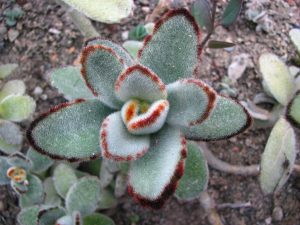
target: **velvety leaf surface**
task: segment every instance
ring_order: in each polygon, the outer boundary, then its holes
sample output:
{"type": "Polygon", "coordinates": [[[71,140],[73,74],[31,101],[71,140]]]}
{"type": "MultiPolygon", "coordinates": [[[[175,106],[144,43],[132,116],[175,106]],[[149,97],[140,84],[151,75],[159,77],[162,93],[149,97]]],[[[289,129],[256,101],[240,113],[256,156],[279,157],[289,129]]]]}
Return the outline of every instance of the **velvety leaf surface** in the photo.
{"type": "Polygon", "coordinates": [[[20,196],[19,203],[19,204],[22,208],[32,206],[37,204],[41,204],[43,202],[44,196],[43,185],[41,181],[38,177],[29,174],[27,177],[28,183],[29,183],[28,187],[28,191],[24,194],[20,196]]]}
{"type": "Polygon", "coordinates": [[[164,203],[175,191],[178,181],[183,174],[184,166],[184,159],[186,156],[186,143],[179,130],[173,127],[165,126],[162,130],[152,136],[151,145],[147,154],[139,160],[132,162],[129,174],[128,190],[130,195],[132,196],[143,205],[153,208],[160,208],[164,203]]]}
{"type": "Polygon", "coordinates": [[[5,65],[0,65],[0,79],[2,79],[6,77],[12,73],[18,66],[18,64],[3,64],[5,65]]]}
{"type": "Polygon", "coordinates": [[[48,156],[40,154],[39,152],[35,151],[31,148],[27,151],[27,158],[31,161],[32,165],[30,169],[32,171],[35,173],[40,173],[45,171],[50,167],[52,166],[53,162],[48,156]]]}
{"type": "Polygon", "coordinates": [[[83,218],[84,225],[115,225],[115,224],[112,219],[103,214],[97,213],[93,213],[95,214],[88,215],[83,218]]]}
{"type": "Polygon", "coordinates": [[[24,96],[10,95],[3,99],[0,104],[0,112],[1,118],[17,122],[21,121],[28,118],[35,110],[36,104],[34,100],[34,99],[29,96],[24,96]]]}
{"type": "Polygon", "coordinates": [[[166,84],[173,82],[180,78],[191,77],[198,64],[198,58],[201,52],[199,47],[200,41],[200,32],[198,26],[193,18],[188,11],[182,9],[180,10],[175,10],[168,13],[155,25],[154,31],[152,36],[148,36],[145,40],[143,49],[139,53],[140,62],[155,72],[162,80],[166,84]]]}
{"type": "Polygon", "coordinates": [[[78,0],[62,0],[67,3],[79,11],[83,13],[88,17],[89,17],[94,20],[106,23],[115,23],[128,16],[132,10],[132,8],[134,4],[132,0],[112,0],[108,1],[104,0],[97,1],[91,0],[84,0],[86,1],[78,0]]]}
{"type": "Polygon", "coordinates": [[[23,169],[28,170],[32,165],[31,161],[22,154],[23,153],[18,152],[16,153],[11,155],[7,157],[7,161],[11,166],[18,167],[23,169]]]}
{"type": "Polygon", "coordinates": [[[116,112],[108,116],[103,122],[101,127],[100,136],[101,142],[102,156],[108,159],[119,161],[127,161],[134,160],[141,157],[148,151],[150,144],[150,137],[146,135],[147,136],[139,136],[130,134],[126,128],[122,120],[120,112],[116,112]]]}
{"type": "Polygon", "coordinates": [[[207,140],[205,141],[214,140],[228,138],[242,132],[251,125],[251,118],[244,107],[235,101],[229,98],[218,96],[216,100],[216,104],[213,110],[207,120],[200,124],[192,126],[181,128],[187,139],[202,140],[207,140]]]}
{"type": "Polygon", "coordinates": [[[22,209],[20,213],[19,213],[17,217],[17,221],[18,221],[20,225],[37,225],[37,220],[38,214],[40,210],[40,207],[38,206],[33,206],[31,207],[27,207],[22,209]]]}
{"type": "Polygon", "coordinates": [[[202,152],[197,145],[193,142],[188,142],[187,146],[188,150],[187,154],[187,158],[185,162],[185,169],[183,177],[180,179],[178,187],[175,194],[177,198],[187,200],[193,199],[199,196],[201,192],[205,190],[207,187],[209,179],[209,172],[207,162],[202,152]]]}
{"type": "Polygon", "coordinates": [[[293,100],[292,100],[288,106],[287,111],[287,118],[292,124],[293,125],[300,129],[300,90],[295,96],[293,100]]]}
{"type": "Polygon", "coordinates": [[[240,13],[243,1],[244,0],[230,0],[223,14],[222,19],[222,25],[224,26],[228,26],[232,24],[236,21],[237,18],[240,13]]]}
{"type": "Polygon", "coordinates": [[[79,98],[87,99],[91,99],[95,97],[87,87],[83,79],[82,78],[79,67],[71,66],[67,66],[67,67],[54,70],[51,75],[51,84],[59,90],[59,92],[63,94],[66,99],[71,100],[79,98]]]}
{"type": "Polygon", "coordinates": [[[54,171],[53,178],[55,188],[58,194],[63,198],[65,198],[70,188],[73,184],[77,182],[77,178],[75,174],[74,169],[69,166],[70,165],[64,164],[59,164],[55,169],[54,171]]]}
{"type": "Polygon", "coordinates": [[[118,56],[122,59],[127,66],[131,66],[134,62],[134,60],[133,59],[123,47],[109,40],[103,39],[100,37],[96,38],[94,38],[89,40],[86,42],[86,46],[93,45],[101,45],[106,47],[109,48],[113,49],[118,56]]]}
{"type": "Polygon", "coordinates": [[[71,161],[79,161],[97,158],[100,154],[99,135],[100,125],[102,121],[107,115],[111,113],[111,110],[97,100],[89,100],[85,101],[79,100],[72,103],[66,103],[55,107],[47,113],[43,114],[32,123],[27,135],[28,140],[34,149],[55,159],[65,159],[71,161]]]}
{"type": "Polygon", "coordinates": [[[293,81],[292,77],[289,72],[288,67],[275,55],[270,53],[266,53],[262,55],[261,55],[259,59],[260,70],[262,74],[263,78],[268,89],[277,101],[283,105],[287,105],[291,98],[293,93],[293,81]]]}
{"type": "Polygon", "coordinates": [[[143,42],[139,41],[130,40],[126,41],[125,41],[122,46],[125,48],[134,59],[138,58],[138,52],[143,46],[143,42]]]}
{"type": "Polygon", "coordinates": [[[266,194],[279,191],[286,182],[288,178],[292,171],[294,164],[296,156],[296,139],[295,134],[293,129],[287,121],[281,117],[275,125],[272,130],[266,145],[261,161],[261,170],[259,179],[262,190],[266,194]]]}
{"type": "Polygon", "coordinates": [[[96,208],[100,197],[100,181],[98,178],[94,177],[85,177],[83,178],[82,178],[74,184],[73,185],[69,190],[66,197],[66,207],[69,213],[71,213],[75,211],[78,211],[83,215],[89,214],[93,212],[96,208]]]}
{"type": "Polygon", "coordinates": [[[115,188],[114,193],[117,198],[119,198],[123,196],[126,192],[127,188],[127,174],[119,173],[116,178],[115,183],[115,188]]]}
{"type": "Polygon", "coordinates": [[[297,28],[290,30],[289,35],[293,43],[297,49],[297,50],[300,54],[300,29],[295,29],[297,28]]]}
{"type": "Polygon", "coordinates": [[[158,100],[167,98],[167,93],[165,85],[157,75],[147,68],[140,65],[136,65],[126,69],[118,78],[115,84],[115,93],[118,99],[124,102],[133,99],[138,99],[147,101],[152,102],[158,100]]]}
{"type": "Polygon", "coordinates": [[[81,72],[85,80],[88,87],[90,88],[94,95],[99,97],[101,101],[111,107],[116,108],[120,108],[120,101],[117,100],[114,93],[114,85],[117,78],[121,73],[125,67],[124,62],[115,52],[112,48],[109,48],[103,45],[90,45],[85,47],[83,51],[81,60],[82,66],[81,72]]]}
{"type": "Polygon", "coordinates": [[[167,86],[168,96],[168,100],[170,104],[170,108],[169,113],[167,118],[167,122],[174,125],[180,125],[187,126],[196,124],[200,123],[208,117],[215,103],[216,95],[215,91],[210,87],[203,82],[199,80],[195,79],[183,79],[185,80],[180,80],[167,86]]]}
{"type": "Polygon", "coordinates": [[[211,7],[209,1],[210,0],[197,0],[192,4],[191,11],[191,12],[193,16],[202,29],[206,30],[207,32],[211,32],[213,28],[213,24],[211,11],[211,7]]]}
{"type": "Polygon", "coordinates": [[[5,185],[10,183],[10,180],[7,176],[7,170],[11,167],[8,163],[5,157],[0,157],[0,185],[5,185]]]}
{"type": "Polygon", "coordinates": [[[108,209],[116,207],[116,206],[118,203],[118,202],[111,190],[106,189],[102,189],[101,191],[100,200],[98,206],[98,208],[103,209],[108,209]]]}
{"type": "Polygon", "coordinates": [[[22,133],[19,127],[15,124],[9,121],[1,120],[0,121],[0,151],[1,151],[7,154],[12,154],[19,151],[21,149],[23,138],[22,133]]]}
{"type": "Polygon", "coordinates": [[[25,83],[21,80],[10,80],[4,85],[0,92],[0,101],[1,101],[6,97],[10,95],[22,95],[24,94],[26,90],[25,83]]]}
{"type": "Polygon", "coordinates": [[[38,214],[38,225],[54,225],[58,219],[65,215],[65,211],[63,208],[59,207],[51,207],[46,209],[40,210],[40,212],[38,214]]]}
{"type": "Polygon", "coordinates": [[[44,202],[46,205],[59,206],[61,205],[61,200],[55,188],[54,183],[52,177],[48,177],[43,183],[43,185],[45,193],[45,198],[44,202]]]}

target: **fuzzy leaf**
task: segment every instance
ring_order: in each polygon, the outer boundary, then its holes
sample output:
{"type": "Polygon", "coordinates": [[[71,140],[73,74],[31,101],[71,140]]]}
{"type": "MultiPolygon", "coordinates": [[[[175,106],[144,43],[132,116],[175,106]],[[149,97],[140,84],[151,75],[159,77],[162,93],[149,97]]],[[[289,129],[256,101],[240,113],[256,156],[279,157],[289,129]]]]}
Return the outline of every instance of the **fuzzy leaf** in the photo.
{"type": "Polygon", "coordinates": [[[18,223],[21,225],[38,225],[37,223],[37,219],[39,211],[40,211],[40,207],[38,206],[33,206],[31,207],[27,207],[22,209],[20,213],[18,214],[17,219],[18,223]]]}
{"type": "Polygon", "coordinates": [[[101,192],[99,204],[98,204],[100,209],[108,209],[113,208],[117,206],[118,202],[114,195],[111,191],[106,189],[102,189],[101,192]]]}
{"type": "Polygon", "coordinates": [[[297,49],[297,50],[299,53],[300,55],[300,29],[292,29],[291,31],[290,29],[289,35],[293,43],[297,49]]]}
{"type": "Polygon", "coordinates": [[[32,166],[32,165],[31,161],[27,158],[21,153],[17,152],[19,153],[16,153],[11,155],[7,158],[7,162],[12,166],[21,168],[27,170],[32,166]]]}
{"type": "Polygon", "coordinates": [[[28,191],[24,194],[21,195],[19,200],[19,204],[22,208],[32,206],[37,204],[41,204],[43,202],[44,196],[43,185],[41,181],[38,177],[29,174],[27,177],[29,183],[28,187],[28,191]]]}
{"type": "Polygon", "coordinates": [[[68,215],[67,215],[65,216],[64,216],[60,218],[57,220],[55,225],[73,225],[73,221],[72,216],[68,215]]]}
{"type": "Polygon", "coordinates": [[[235,101],[229,98],[218,96],[216,100],[216,104],[213,110],[207,120],[200,124],[183,128],[182,130],[185,135],[188,139],[199,140],[207,140],[205,141],[224,139],[231,137],[237,134],[242,132],[250,126],[252,120],[250,116],[244,107],[235,101]]]}
{"type": "Polygon", "coordinates": [[[59,206],[61,205],[61,200],[55,188],[54,183],[52,177],[48,177],[44,182],[43,185],[45,193],[45,198],[44,202],[46,205],[59,206]]]}
{"type": "Polygon", "coordinates": [[[65,198],[70,188],[73,184],[77,182],[77,178],[73,169],[69,165],[65,164],[59,164],[55,169],[54,171],[53,178],[55,188],[58,194],[63,198],[65,198]]]}
{"type": "Polygon", "coordinates": [[[115,93],[118,99],[124,102],[133,99],[138,99],[147,101],[152,102],[158,100],[167,98],[167,93],[165,85],[157,75],[147,68],[140,65],[136,65],[126,69],[117,79],[115,85],[115,93]]]}
{"type": "Polygon", "coordinates": [[[109,186],[113,179],[114,175],[115,174],[109,171],[107,165],[106,167],[106,162],[108,161],[110,161],[105,158],[103,158],[102,161],[100,172],[100,179],[101,187],[104,188],[108,186],[109,186]]]}
{"type": "Polygon", "coordinates": [[[223,26],[229,26],[235,22],[240,13],[242,6],[243,0],[230,0],[223,14],[222,18],[222,22],[221,22],[223,26]]]}
{"type": "Polygon", "coordinates": [[[300,129],[300,91],[298,91],[294,98],[289,104],[287,110],[287,118],[290,123],[291,121],[291,124],[300,129]]]}
{"type": "Polygon", "coordinates": [[[128,17],[131,12],[134,5],[133,1],[131,0],[112,0],[108,1],[104,0],[97,1],[91,0],[84,0],[86,1],[78,0],[62,0],[67,3],[79,11],[83,13],[88,17],[94,20],[106,23],[115,23],[120,22],[121,19],[128,17]]]}
{"type": "Polygon", "coordinates": [[[1,120],[0,121],[0,151],[1,151],[7,154],[12,154],[17,152],[21,149],[22,145],[23,137],[20,128],[15,124],[9,121],[1,120]]]}
{"type": "Polygon", "coordinates": [[[296,139],[295,134],[293,129],[287,121],[281,117],[275,125],[272,130],[268,140],[263,155],[262,153],[261,167],[261,171],[259,179],[261,187],[264,193],[267,194],[274,192],[278,192],[286,182],[288,178],[292,171],[295,162],[296,154],[296,139]]]}
{"type": "Polygon", "coordinates": [[[31,147],[27,152],[27,158],[31,161],[32,165],[33,166],[29,169],[33,172],[36,173],[40,173],[45,171],[50,167],[53,165],[53,161],[47,156],[43,155],[36,151],[34,151],[31,147]]]}
{"type": "Polygon", "coordinates": [[[168,96],[168,100],[170,104],[170,108],[169,113],[167,118],[167,122],[173,125],[178,125],[187,126],[197,124],[203,121],[208,117],[214,106],[216,97],[217,97],[215,91],[210,87],[203,82],[199,80],[195,79],[183,79],[171,84],[167,85],[168,96]]]}
{"type": "Polygon", "coordinates": [[[122,120],[120,111],[110,115],[104,120],[102,124],[100,133],[101,137],[101,142],[102,156],[108,159],[119,161],[127,161],[134,160],[141,157],[149,150],[150,140],[149,136],[139,136],[130,134],[127,130],[122,120]]]}
{"type": "Polygon", "coordinates": [[[6,97],[10,95],[22,95],[24,94],[26,90],[25,83],[21,80],[10,80],[4,85],[0,92],[0,101],[1,101],[6,97]]]}
{"type": "Polygon", "coordinates": [[[118,56],[122,59],[127,66],[131,66],[134,62],[134,61],[132,58],[125,49],[121,46],[109,40],[103,39],[100,37],[95,38],[91,39],[86,42],[85,46],[96,45],[101,45],[106,47],[109,48],[113,49],[118,56]]]}
{"type": "Polygon", "coordinates": [[[115,183],[115,189],[114,193],[117,198],[118,198],[122,197],[125,193],[127,188],[127,175],[120,173],[119,173],[116,178],[115,183]]]}
{"type": "Polygon", "coordinates": [[[40,210],[40,212],[38,214],[38,225],[54,225],[56,221],[60,218],[65,215],[65,211],[63,208],[55,206],[56,207],[50,207],[46,209],[40,210]]]}
{"type": "Polygon", "coordinates": [[[201,27],[203,29],[207,31],[207,32],[211,32],[213,29],[213,24],[211,12],[211,7],[209,1],[210,0],[196,0],[193,4],[191,8],[191,12],[197,22],[201,27]]]}
{"type": "Polygon", "coordinates": [[[233,43],[221,41],[211,40],[208,42],[208,46],[209,48],[218,49],[223,48],[227,48],[235,46],[235,44],[233,43]]]}
{"type": "Polygon", "coordinates": [[[97,213],[95,213],[84,217],[83,219],[84,225],[115,225],[115,224],[112,219],[111,219],[105,215],[103,214],[97,213]]]}
{"type": "Polygon", "coordinates": [[[1,157],[0,155],[0,185],[5,185],[10,183],[10,179],[7,176],[7,171],[11,166],[12,165],[8,164],[7,159],[5,157],[1,157]]]}
{"type": "Polygon", "coordinates": [[[139,160],[132,162],[129,174],[128,190],[130,195],[136,200],[140,202],[142,205],[154,208],[160,208],[164,203],[175,191],[178,181],[183,174],[184,166],[184,159],[186,156],[186,143],[179,130],[173,127],[166,126],[157,133],[153,135],[150,148],[147,154],[139,160]]]}
{"type": "Polygon", "coordinates": [[[138,54],[139,50],[143,47],[143,42],[139,41],[130,40],[123,42],[123,47],[127,50],[134,59],[138,58],[138,54]]]}
{"type": "Polygon", "coordinates": [[[275,55],[270,53],[266,53],[262,55],[261,55],[259,59],[260,70],[262,74],[264,80],[267,87],[276,100],[283,105],[287,105],[291,98],[294,90],[293,89],[293,81],[292,76],[291,76],[287,66],[275,55]]]}
{"type": "Polygon", "coordinates": [[[100,181],[98,178],[94,177],[84,177],[79,180],[74,184],[72,186],[69,190],[66,197],[66,207],[69,213],[71,213],[74,211],[78,211],[83,215],[89,214],[93,212],[97,207],[98,202],[100,197],[100,181]]]}
{"type": "Polygon", "coordinates": [[[47,113],[43,114],[32,123],[30,128],[27,133],[27,138],[34,149],[55,159],[63,159],[71,161],[80,161],[97,158],[100,154],[99,141],[99,135],[100,125],[102,121],[111,111],[107,107],[97,100],[78,100],[74,102],[61,104],[55,107],[47,113]]]}
{"type": "Polygon", "coordinates": [[[183,176],[179,182],[178,187],[176,191],[176,197],[179,199],[189,200],[198,197],[202,191],[203,191],[207,188],[209,177],[209,172],[207,162],[201,150],[194,142],[188,142],[187,149],[188,147],[187,158],[185,164],[185,171],[183,176]]]}
{"type": "Polygon", "coordinates": [[[18,64],[3,64],[5,65],[0,65],[0,79],[2,79],[6,77],[12,73],[18,66],[18,64]]]}
{"type": "Polygon", "coordinates": [[[114,94],[114,85],[117,78],[121,73],[125,67],[124,62],[115,52],[112,48],[109,48],[103,45],[90,45],[85,47],[83,51],[81,60],[82,66],[81,72],[85,80],[87,85],[93,93],[94,95],[99,97],[102,102],[113,108],[120,108],[120,101],[117,100],[114,94]]]}
{"type": "Polygon", "coordinates": [[[89,99],[95,98],[91,92],[87,87],[83,80],[80,72],[80,68],[73,66],[67,66],[67,67],[54,70],[51,75],[51,81],[52,85],[58,89],[60,93],[62,93],[66,99],[71,100],[78,98],[89,99]]]}
{"type": "Polygon", "coordinates": [[[19,183],[12,180],[11,180],[10,184],[12,188],[17,194],[22,195],[20,194],[25,194],[28,190],[28,186],[23,182],[21,182],[19,183]]]}
{"type": "Polygon", "coordinates": [[[184,8],[179,10],[175,10],[168,13],[155,25],[154,31],[152,36],[148,36],[145,40],[143,49],[139,53],[140,62],[155,72],[162,80],[165,84],[171,83],[180,78],[191,77],[198,64],[199,58],[201,51],[199,47],[200,43],[200,30],[193,17],[184,8]]]}
{"type": "Polygon", "coordinates": [[[29,96],[24,96],[10,95],[1,101],[0,106],[0,112],[1,118],[17,122],[21,121],[28,118],[35,110],[36,104],[34,100],[34,99],[29,96]]]}

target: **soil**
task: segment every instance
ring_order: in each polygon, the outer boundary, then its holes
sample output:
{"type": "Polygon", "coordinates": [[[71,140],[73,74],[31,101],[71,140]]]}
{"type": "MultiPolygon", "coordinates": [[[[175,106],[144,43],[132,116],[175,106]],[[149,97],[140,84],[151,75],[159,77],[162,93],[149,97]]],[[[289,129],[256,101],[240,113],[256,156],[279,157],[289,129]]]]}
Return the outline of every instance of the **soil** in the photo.
{"type": "MultiPolygon", "coordinates": [[[[33,119],[40,113],[65,100],[49,82],[49,73],[52,69],[73,63],[80,52],[84,38],[72,22],[65,10],[53,1],[33,0],[2,0],[0,4],[0,64],[11,63],[18,63],[20,66],[10,79],[16,78],[22,79],[26,82],[28,94],[34,97],[38,103],[33,119]],[[26,15],[19,19],[15,27],[9,28],[5,26],[3,11],[16,4],[20,4],[26,15]],[[37,91],[37,87],[42,88],[42,94],[37,91]]],[[[258,93],[263,92],[257,61],[260,54],[267,51],[275,53],[286,60],[288,64],[292,64],[295,51],[288,37],[288,32],[294,25],[299,26],[300,16],[300,0],[291,0],[287,1],[279,0],[266,1],[264,8],[273,22],[272,30],[267,31],[256,31],[256,24],[247,20],[245,16],[248,1],[244,1],[244,6],[237,23],[229,28],[218,26],[212,39],[230,41],[237,43],[235,48],[228,50],[218,50],[206,49],[202,57],[202,65],[198,76],[219,90],[219,85],[227,74],[227,69],[235,56],[245,53],[249,55],[249,64],[242,77],[230,86],[237,94],[239,100],[252,99],[258,93]]],[[[257,177],[248,177],[231,175],[211,169],[208,190],[218,205],[224,203],[242,203],[251,202],[250,207],[233,208],[227,207],[218,210],[225,225],[258,225],[271,224],[300,225],[300,178],[293,174],[278,196],[264,196],[260,189],[257,177]],[[272,217],[274,202],[283,209],[283,218],[276,222],[272,217]]],[[[156,211],[143,208],[129,198],[118,205],[116,209],[106,211],[118,225],[136,224],[141,225],[159,224],[170,225],[208,225],[207,217],[198,200],[183,203],[173,198],[169,200],[163,209],[156,211]]],[[[245,165],[258,164],[271,128],[259,129],[253,127],[242,134],[228,140],[209,143],[209,147],[219,158],[232,164],[245,165]]],[[[141,7],[148,7],[151,11],[155,5],[155,0],[146,1],[136,0],[136,8],[133,16],[124,20],[121,24],[107,25],[99,23],[93,23],[103,37],[108,38],[118,43],[122,43],[122,33],[129,30],[134,26],[144,21],[147,12],[141,7]]],[[[8,187],[0,187],[0,225],[12,225],[17,224],[16,217],[19,211],[16,194],[8,187]]],[[[217,15],[221,15],[226,1],[219,1],[217,15]]],[[[21,124],[24,132],[29,125],[30,120],[21,124]]]]}

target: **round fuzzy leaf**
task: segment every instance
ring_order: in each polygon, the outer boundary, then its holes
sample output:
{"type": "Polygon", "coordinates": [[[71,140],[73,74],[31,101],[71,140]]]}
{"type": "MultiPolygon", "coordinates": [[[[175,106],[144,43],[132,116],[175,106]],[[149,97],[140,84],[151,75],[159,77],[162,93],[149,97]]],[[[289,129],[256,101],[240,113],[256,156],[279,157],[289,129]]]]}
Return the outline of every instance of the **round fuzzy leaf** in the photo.
{"type": "Polygon", "coordinates": [[[66,197],[66,207],[69,213],[71,213],[75,211],[78,211],[83,215],[89,214],[93,212],[97,207],[100,197],[100,181],[98,178],[94,177],[84,177],[77,181],[69,190],[66,197]]]}
{"type": "Polygon", "coordinates": [[[131,40],[130,40],[123,42],[123,47],[127,50],[134,59],[138,58],[138,54],[139,50],[143,47],[143,42],[131,40]]]}
{"type": "Polygon", "coordinates": [[[33,206],[31,207],[23,208],[19,214],[18,213],[17,220],[20,225],[37,225],[37,221],[38,215],[40,208],[39,206],[33,206]]]}
{"type": "Polygon", "coordinates": [[[154,30],[153,35],[146,38],[144,42],[144,46],[139,53],[140,63],[149,68],[157,74],[162,80],[166,84],[174,82],[180,78],[184,78],[192,76],[193,73],[198,65],[200,53],[201,53],[200,44],[200,30],[194,19],[187,10],[183,9],[172,11],[166,14],[160,21],[156,23],[154,30]]]}
{"type": "Polygon", "coordinates": [[[163,99],[167,99],[167,93],[165,85],[157,75],[147,68],[140,65],[136,65],[126,69],[125,71],[121,73],[117,80],[115,84],[115,93],[118,99],[124,102],[133,99],[138,99],[153,102],[157,100],[163,99]]]}
{"type": "Polygon", "coordinates": [[[5,185],[10,183],[10,179],[7,176],[7,170],[12,166],[7,162],[7,158],[3,157],[0,156],[0,185],[5,185]]]}
{"type": "Polygon", "coordinates": [[[108,159],[119,161],[127,161],[134,160],[141,157],[148,151],[150,144],[150,140],[149,136],[139,136],[130,134],[126,128],[122,120],[120,111],[110,115],[106,118],[102,124],[100,134],[101,138],[101,142],[102,156],[108,159]]]}
{"type": "Polygon", "coordinates": [[[209,172],[207,162],[201,150],[195,143],[189,142],[187,146],[188,150],[187,158],[185,164],[185,169],[183,177],[180,179],[179,184],[176,191],[176,197],[179,199],[189,200],[198,197],[202,191],[203,191],[207,188],[209,177],[209,172]]]}
{"type": "Polygon", "coordinates": [[[45,198],[44,202],[46,205],[59,206],[61,205],[61,200],[55,188],[54,183],[52,177],[48,177],[43,183],[43,185],[45,193],[45,198]]]}
{"type": "Polygon", "coordinates": [[[88,17],[92,19],[100,22],[109,23],[116,23],[120,21],[122,19],[128,17],[131,12],[134,5],[133,1],[131,0],[108,0],[110,1],[104,0],[97,1],[91,0],[84,0],[86,1],[78,0],[62,0],[84,14],[88,17]]]}
{"type": "Polygon", "coordinates": [[[209,1],[210,0],[196,0],[193,4],[191,8],[191,12],[197,22],[201,27],[201,28],[207,30],[205,31],[210,32],[214,29],[213,24],[211,11],[211,7],[209,1]]]}
{"type": "Polygon", "coordinates": [[[203,121],[208,117],[214,106],[215,102],[217,96],[214,90],[203,82],[199,80],[195,79],[183,79],[171,84],[167,85],[168,96],[168,100],[170,104],[170,108],[169,113],[167,118],[167,122],[173,125],[177,125],[188,126],[197,124],[203,121]]]}
{"type": "Polygon", "coordinates": [[[4,85],[0,92],[0,101],[1,101],[6,97],[10,95],[22,95],[24,94],[26,90],[25,83],[21,80],[10,80],[4,85]]]}
{"type": "Polygon", "coordinates": [[[291,31],[290,29],[289,35],[293,43],[297,49],[300,54],[300,29],[292,29],[291,31]]]}
{"type": "Polygon", "coordinates": [[[162,207],[164,203],[175,191],[178,181],[183,174],[184,168],[184,160],[186,156],[186,142],[179,129],[170,126],[166,126],[152,137],[150,149],[146,155],[138,160],[132,162],[129,174],[128,191],[130,195],[144,206],[158,209],[162,207]]]}
{"type": "Polygon", "coordinates": [[[31,147],[27,152],[27,158],[31,161],[32,165],[33,166],[29,169],[33,172],[36,173],[40,173],[45,171],[50,167],[53,165],[53,161],[47,156],[43,155],[36,151],[34,151],[31,147]]]}
{"type": "Polygon", "coordinates": [[[85,46],[96,45],[101,45],[106,47],[109,48],[113,49],[118,56],[122,59],[127,66],[131,66],[134,62],[133,58],[129,55],[127,51],[121,46],[109,40],[103,39],[101,37],[97,37],[89,40],[85,43],[85,46]]]}
{"type": "Polygon", "coordinates": [[[89,99],[91,99],[95,97],[87,87],[82,77],[80,72],[80,68],[72,66],[69,66],[64,68],[58,69],[53,71],[51,75],[51,84],[59,90],[59,92],[63,94],[66,99],[71,100],[78,98],[89,99]]]}
{"type": "Polygon", "coordinates": [[[31,161],[21,153],[19,152],[14,154],[13,154],[7,157],[7,161],[11,166],[18,167],[23,169],[28,170],[32,165],[31,161]]]}
{"type": "Polygon", "coordinates": [[[188,139],[197,140],[203,140],[207,141],[214,140],[225,139],[241,133],[251,125],[252,120],[250,116],[244,107],[240,104],[232,99],[220,96],[217,95],[216,104],[209,117],[203,122],[199,124],[187,127],[183,127],[182,131],[188,139]]]}
{"type": "Polygon", "coordinates": [[[293,100],[289,103],[287,110],[287,119],[296,127],[300,129],[300,91],[298,91],[298,92],[295,96],[293,100]]]}
{"type": "Polygon", "coordinates": [[[294,90],[292,89],[294,88],[293,84],[293,80],[288,68],[276,55],[268,53],[264,53],[266,54],[261,55],[259,59],[260,70],[262,74],[263,78],[268,89],[274,97],[279,103],[283,105],[287,105],[291,98],[294,90]]]}
{"type": "Polygon", "coordinates": [[[222,25],[225,26],[229,26],[235,22],[237,18],[240,13],[243,1],[244,0],[230,0],[223,14],[222,19],[222,25]]]}
{"type": "Polygon", "coordinates": [[[114,50],[103,45],[89,45],[83,49],[81,61],[82,67],[81,72],[86,83],[94,95],[99,97],[102,102],[113,108],[120,108],[121,104],[115,96],[114,91],[114,87],[116,79],[120,75],[123,70],[125,66],[124,61],[114,50]]]}
{"type": "Polygon", "coordinates": [[[296,139],[295,134],[293,129],[287,121],[283,118],[280,118],[272,130],[268,140],[263,155],[262,153],[261,167],[261,171],[259,179],[262,190],[266,194],[279,191],[286,182],[288,178],[292,171],[294,164],[296,156],[296,139]]]}
{"type": "Polygon", "coordinates": [[[63,198],[65,198],[70,188],[73,184],[77,182],[77,178],[73,169],[69,165],[65,164],[59,164],[55,169],[54,171],[53,178],[55,188],[58,194],[63,198]]]}
{"type": "Polygon", "coordinates": [[[97,100],[78,100],[71,103],[64,103],[55,107],[48,112],[43,114],[32,123],[30,128],[27,133],[27,138],[34,149],[55,159],[74,161],[82,161],[97,158],[100,154],[99,135],[100,125],[102,121],[111,111],[107,107],[97,100]]]}
{"type": "Polygon", "coordinates": [[[18,66],[18,64],[3,64],[5,65],[0,65],[0,79],[2,79],[6,77],[12,73],[18,66]]]}
{"type": "Polygon", "coordinates": [[[19,203],[22,208],[31,206],[42,203],[44,199],[44,196],[43,185],[41,181],[38,177],[29,174],[27,177],[28,183],[29,183],[28,187],[28,191],[20,196],[19,203]]]}
{"type": "Polygon", "coordinates": [[[1,118],[17,122],[21,121],[28,118],[35,110],[36,104],[33,98],[32,98],[28,96],[24,96],[10,95],[1,101],[0,106],[0,112],[1,118]]]}
{"type": "Polygon", "coordinates": [[[114,221],[108,217],[103,214],[97,213],[95,213],[84,217],[83,219],[84,225],[115,225],[114,221]]]}
{"type": "Polygon", "coordinates": [[[39,211],[38,216],[38,225],[54,225],[58,219],[65,215],[65,211],[63,208],[59,207],[51,207],[39,211]]]}
{"type": "Polygon", "coordinates": [[[21,149],[22,145],[23,138],[22,133],[19,127],[15,124],[9,121],[1,120],[0,121],[0,151],[2,151],[7,154],[12,154],[17,152],[21,149]]]}

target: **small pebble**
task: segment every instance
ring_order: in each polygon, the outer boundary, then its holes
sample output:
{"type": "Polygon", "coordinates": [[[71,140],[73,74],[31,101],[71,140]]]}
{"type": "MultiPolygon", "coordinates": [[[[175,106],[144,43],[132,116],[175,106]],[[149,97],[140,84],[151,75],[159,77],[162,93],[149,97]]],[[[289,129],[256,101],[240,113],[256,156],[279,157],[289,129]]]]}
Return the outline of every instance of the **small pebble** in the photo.
{"type": "Polygon", "coordinates": [[[45,94],[42,94],[41,97],[42,100],[47,100],[48,98],[49,97],[45,94]]]}
{"type": "Polygon", "coordinates": [[[272,216],[273,220],[278,222],[282,220],[283,218],[283,211],[281,207],[278,206],[274,208],[273,211],[272,216]]]}
{"type": "Polygon", "coordinates": [[[38,95],[42,94],[43,91],[41,87],[37,86],[34,90],[33,93],[34,95],[38,95]]]}

